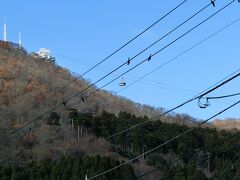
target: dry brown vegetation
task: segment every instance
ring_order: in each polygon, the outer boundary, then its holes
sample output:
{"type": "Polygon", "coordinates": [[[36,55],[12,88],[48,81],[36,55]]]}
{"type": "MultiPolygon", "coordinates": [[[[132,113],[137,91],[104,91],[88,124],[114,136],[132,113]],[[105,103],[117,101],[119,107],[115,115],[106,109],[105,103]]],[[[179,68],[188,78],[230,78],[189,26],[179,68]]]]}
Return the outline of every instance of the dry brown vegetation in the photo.
{"type": "MultiPolygon", "coordinates": [[[[75,77],[66,69],[60,67],[52,61],[48,61],[43,59],[37,58],[28,53],[24,50],[15,45],[10,43],[6,45],[0,44],[0,133],[1,137],[0,156],[1,161],[25,162],[34,159],[56,158],[63,154],[81,152],[89,154],[99,154],[111,156],[121,160],[124,159],[116,153],[110,152],[108,145],[103,139],[97,138],[83,129],[83,135],[77,141],[76,129],[72,131],[67,114],[70,107],[76,108],[79,112],[90,112],[95,114],[99,113],[103,110],[114,113],[121,111],[127,111],[141,116],[146,115],[150,117],[160,113],[162,111],[146,105],[140,105],[122,97],[116,96],[106,91],[100,91],[90,97],[82,104],[80,97],[75,97],[65,106],[61,105],[56,111],[61,117],[60,122],[61,126],[53,127],[46,124],[47,116],[37,119],[35,119],[52,108],[54,105],[59,104],[83,89],[90,84],[85,79],[81,79],[71,84],[68,88],[63,91],[61,87],[72,81],[75,77]],[[27,126],[24,125],[33,120],[37,120],[27,126]],[[14,130],[24,128],[16,133],[14,130]]],[[[88,92],[94,91],[96,87],[91,87],[88,92]]]]}
{"type": "Polygon", "coordinates": [[[230,119],[220,120],[216,120],[213,122],[214,126],[215,126],[219,129],[232,130],[240,130],[240,120],[238,119],[234,119],[228,118],[230,119]]]}
{"type": "MultiPolygon", "coordinates": [[[[0,135],[1,139],[0,154],[1,161],[8,160],[17,161],[19,162],[34,159],[57,158],[62,154],[73,153],[101,154],[117,158],[123,161],[123,158],[117,154],[109,151],[108,145],[105,140],[88,133],[86,128],[83,131],[78,142],[77,138],[76,129],[72,130],[67,114],[69,108],[74,108],[81,112],[90,112],[94,114],[98,114],[103,110],[116,114],[123,110],[139,116],[147,116],[152,117],[162,112],[162,110],[145,105],[135,103],[125,98],[117,96],[106,91],[99,91],[82,103],[79,97],[74,98],[64,106],[62,104],[56,111],[60,116],[60,126],[49,126],[46,122],[47,116],[35,119],[56,105],[61,103],[88,86],[89,82],[84,79],[77,80],[64,90],[60,88],[72,81],[75,77],[68,70],[58,66],[55,62],[37,58],[27,53],[24,49],[20,49],[15,44],[4,45],[0,41],[0,135]],[[18,129],[25,127],[13,135],[14,130],[18,129]],[[27,126],[24,125],[32,120],[36,120],[27,126]]],[[[161,121],[172,123],[191,125],[195,122],[194,119],[186,115],[173,114],[162,117],[161,121]]],[[[239,122],[233,121],[223,122],[217,121],[214,124],[218,127],[231,127],[240,128],[239,122]]],[[[142,163],[134,166],[135,172],[142,168],[141,173],[145,170],[149,170],[153,167],[148,166],[141,160],[142,163]]],[[[87,92],[93,92],[97,87],[92,87],[87,92]]],[[[155,176],[159,176],[158,171],[155,176]]]]}

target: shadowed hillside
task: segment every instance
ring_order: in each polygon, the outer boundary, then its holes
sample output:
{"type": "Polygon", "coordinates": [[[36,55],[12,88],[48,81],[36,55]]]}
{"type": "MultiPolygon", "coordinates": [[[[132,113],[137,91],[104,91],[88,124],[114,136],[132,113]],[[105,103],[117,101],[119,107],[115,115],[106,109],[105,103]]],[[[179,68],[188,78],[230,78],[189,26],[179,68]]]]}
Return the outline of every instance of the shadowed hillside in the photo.
{"type": "MultiPolygon", "coordinates": [[[[83,89],[89,86],[89,82],[82,78],[74,82],[67,88],[63,90],[62,87],[72,81],[76,78],[68,70],[58,66],[54,61],[40,58],[34,54],[30,54],[25,50],[12,43],[5,43],[0,41],[0,135],[1,139],[0,154],[0,158],[1,162],[8,162],[17,164],[16,168],[25,167],[25,163],[30,163],[36,160],[46,162],[41,160],[49,159],[56,160],[63,156],[83,154],[92,155],[100,154],[102,156],[109,156],[120,161],[126,160],[134,156],[139,154],[146,145],[141,141],[148,142],[148,148],[152,147],[172,137],[174,134],[179,133],[193,125],[196,124],[196,120],[185,114],[169,114],[164,116],[159,119],[165,123],[155,122],[154,126],[148,126],[147,130],[143,127],[139,134],[135,130],[126,140],[125,136],[109,141],[105,139],[114,132],[121,130],[160,114],[164,110],[154,108],[150,106],[135,103],[127,99],[102,90],[87,99],[85,93],[73,98],[65,103],[68,99],[83,89]],[[51,110],[57,104],[58,108],[51,110]],[[82,96],[85,101],[81,101],[82,96]],[[145,136],[142,136],[144,131],[145,136]]],[[[197,147],[193,146],[192,149],[199,148],[200,136],[186,144],[177,144],[161,149],[160,155],[167,159],[167,157],[179,157],[182,148],[188,152],[188,148],[196,141],[197,147]]],[[[148,160],[142,158],[136,163],[132,165],[135,175],[138,175],[153,170],[157,163],[150,155],[148,160]]],[[[164,172],[159,170],[145,178],[149,179],[154,179],[164,172]]],[[[210,130],[207,128],[206,132],[219,136],[215,130],[210,130]]],[[[87,94],[96,90],[96,86],[88,89],[87,94]]],[[[210,150],[208,149],[203,150],[206,155],[210,150]]],[[[200,173],[195,168],[194,173],[200,173]]],[[[206,127],[213,127],[209,123],[206,127]]],[[[202,171],[206,169],[204,164],[202,171]]],[[[177,164],[173,164],[172,169],[177,164]]],[[[10,169],[15,169],[9,165],[10,169]]],[[[216,126],[220,127],[219,122],[216,126]]],[[[173,170],[169,169],[166,172],[173,170]]]]}
{"type": "MultiPolygon", "coordinates": [[[[63,91],[61,88],[76,78],[68,70],[58,66],[55,62],[37,57],[35,54],[30,54],[25,50],[12,43],[7,43],[0,41],[0,133],[1,137],[0,156],[1,162],[5,161],[17,163],[25,163],[29,161],[49,158],[54,159],[58,158],[62,155],[80,152],[90,154],[99,154],[113,157],[122,160],[124,159],[119,154],[109,151],[109,146],[102,138],[98,138],[86,129],[81,129],[81,137],[77,140],[76,127],[71,127],[71,121],[68,116],[69,110],[73,108],[82,113],[100,114],[104,110],[112,113],[117,114],[121,111],[125,111],[140,116],[146,116],[151,117],[161,113],[161,109],[157,109],[146,105],[140,105],[122,97],[116,96],[106,91],[99,91],[92,96],[86,99],[83,104],[80,97],[75,97],[64,106],[63,102],[89,85],[89,82],[83,79],[74,82],[67,88],[63,91]],[[55,109],[52,113],[42,116],[41,115],[56,105],[60,104],[59,108],[55,109]],[[49,123],[49,119],[59,117],[59,124],[49,123]]],[[[164,121],[174,122],[177,119],[171,116],[163,118],[164,121]]],[[[91,87],[86,93],[94,91],[97,87],[91,87]]],[[[183,118],[179,114],[179,123],[183,118]]],[[[150,170],[152,169],[145,164],[146,169],[150,170]]]]}

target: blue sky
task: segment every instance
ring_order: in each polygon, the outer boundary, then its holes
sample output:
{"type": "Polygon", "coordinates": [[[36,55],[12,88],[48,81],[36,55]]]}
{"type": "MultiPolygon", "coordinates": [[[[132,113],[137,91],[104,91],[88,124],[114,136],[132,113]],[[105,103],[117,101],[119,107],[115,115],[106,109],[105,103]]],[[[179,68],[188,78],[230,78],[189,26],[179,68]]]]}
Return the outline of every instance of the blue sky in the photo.
{"type": "MultiPolygon", "coordinates": [[[[7,17],[8,33],[8,39],[17,43],[18,31],[22,31],[23,45],[29,52],[36,51],[42,47],[50,48],[57,60],[58,64],[67,68],[76,73],[81,74],[140,32],[183,0],[163,1],[154,0],[148,1],[144,0],[100,1],[95,0],[89,1],[78,0],[64,1],[50,0],[32,1],[2,0],[0,8],[0,15],[1,35],[3,30],[3,18],[7,17]]],[[[169,109],[188,99],[240,68],[240,51],[239,47],[240,37],[239,33],[240,27],[240,20],[230,27],[173,61],[134,85],[119,92],[119,95],[126,97],[136,102],[169,109]]],[[[189,1],[157,25],[134,42],[90,73],[86,74],[85,78],[93,82],[137,53],[168,32],[207,4],[211,0],[193,1],[189,1]]],[[[240,4],[236,0],[232,5],[185,37],[160,53],[150,61],[124,76],[127,84],[147,73],[218,30],[240,17],[240,4]]],[[[210,7],[177,31],[134,60],[132,67],[150,54],[158,50],[207,17],[229,2],[230,0],[216,1],[216,8],[210,7]]],[[[234,102],[240,99],[239,97],[213,101],[211,107],[204,109],[198,109],[197,101],[175,111],[181,113],[186,113],[200,119],[205,119],[234,102]]],[[[240,92],[239,86],[240,77],[212,94],[216,96],[240,92]]],[[[240,118],[239,105],[218,117],[223,118],[227,117],[240,118]]],[[[99,87],[131,67],[126,66],[96,85],[99,87]]],[[[117,81],[106,87],[106,89],[115,92],[121,90],[117,81]]]]}

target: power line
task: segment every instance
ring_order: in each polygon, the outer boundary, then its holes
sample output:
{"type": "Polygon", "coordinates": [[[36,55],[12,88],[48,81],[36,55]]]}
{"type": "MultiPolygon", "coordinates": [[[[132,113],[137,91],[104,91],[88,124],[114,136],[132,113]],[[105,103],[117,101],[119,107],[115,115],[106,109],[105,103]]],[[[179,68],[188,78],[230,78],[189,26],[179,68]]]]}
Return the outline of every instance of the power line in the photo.
{"type": "MultiPolygon", "coordinates": [[[[165,63],[161,65],[152,71],[150,73],[146,74],[135,81],[129,85],[118,91],[119,92],[125,89],[134,84],[138,81],[142,79],[150,74],[154,72],[165,65],[171,61],[172,61],[186,53],[196,47],[209,39],[214,36],[221,32],[227,28],[238,22],[240,19],[239,17],[238,19],[237,19],[230,23],[225,26],[219,30],[212,34],[206,38],[202,40],[190,48],[184,51],[178,55],[171,59],[165,63]]],[[[219,81],[213,85],[209,88],[208,88],[209,90],[212,86],[213,87],[222,81],[223,81],[228,78],[240,71],[240,69],[237,70],[229,75],[223,79],[219,81]]],[[[130,128],[132,129],[145,124],[144,122],[143,124],[139,124],[133,127],[130,128]]],[[[206,88],[205,92],[207,90],[206,88]]],[[[112,137],[107,137],[110,138],[112,137]]],[[[197,94],[196,96],[198,96],[197,94]]],[[[171,112],[170,110],[169,112],[171,112]]],[[[120,133],[119,131],[118,133],[120,133]]]]}
{"type": "MultiPolygon", "coordinates": [[[[209,36],[205,38],[196,44],[187,49],[176,56],[167,61],[159,66],[148,73],[140,77],[133,82],[126,86],[122,88],[118,91],[116,92],[118,93],[126,89],[143,79],[156,71],[173,61],[185,54],[191,50],[195,48],[208,40],[214,36],[218,34],[224,30],[228,28],[238,22],[239,22],[240,18],[237,18],[237,19],[226,25],[222,28],[217,31],[209,36]]],[[[240,70],[239,68],[238,72],[240,70]]]]}
{"type": "Polygon", "coordinates": [[[94,179],[110,172],[121,167],[134,161],[135,160],[139,159],[141,157],[154,151],[167,144],[168,144],[173,141],[178,139],[188,133],[201,126],[209,121],[214,118],[228,110],[232,108],[240,103],[240,101],[237,101],[237,102],[220,111],[214,115],[202,122],[201,122],[193,127],[181,133],[165,142],[147,151],[142,154],[123,163],[108,170],[94,176],[90,178],[89,179],[89,180],[94,179]]]}
{"type": "Polygon", "coordinates": [[[236,153],[230,162],[226,167],[227,168],[223,168],[225,169],[217,176],[221,178],[218,179],[222,179],[223,175],[228,171],[229,171],[229,167],[234,164],[232,163],[237,159],[237,155],[236,153]]]}
{"type": "Polygon", "coordinates": [[[216,96],[208,97],[205,99],[219,99],[231,97],[235,96],[239,96],[240,94],[240,93],[234,93],[236,94],[232,94],[221,96],[216,96]]]}
{"type": "MultiPolygon", "coordinates": [[[[128,61],[122,64],[98,80],[94,83],[91,84],[84,89],[80,92],[78,93],[80,94],[86,91],[113,73],[124,66],[124,65],[129,64],[129,61],[131,61],[136,58],[147,50],[149,49],[156,44],[162,40],[176,30],[182,26],[190,20],[206,9],[208,7],[212,4],[210,2],[208,5],[204,7],[196,13],[190,17],[182,23],[169,32],[159,39],[146,48],[144,49],[133,57],[128,59],[128,61]]],[[[188,0],[185,0],[160,19],[137,36],[135,37],[137,38],[141,35],[159,22],[166,17],[175,10],[187,1],[188,0]]],[[[71,84],[80,78],[87,73],[91,71],[91,69],[90,69],[78,77],[73,80],[69,83],[60,89],[62,90],[64,89],[71,84]]],[[[119,51],[116,51],[111,55],[107,57],[104,61],[111,57],[113,55],[119,51]]],[[[66,101],[64,101],[63,104],[66,105],[66,101]]],[[[136,39],[132,39],[132,41],[134,40],[136,39]]],[[[121,49],[122,48],[118,49],[121,50],[121,49]]],[[[131,39],[129,42],[130,43],[131,39]]]]}
{"type": "MultiPolygon", "coordinates": [[[[211,3],[209,3],[209,4],[205,6],[198,11],[190,17],[185,20],[185,21],[174,28],[169,32],[150,45],[138,53],[134,56],[130,58],[125,62],[108,73],[101,78],[99,79],[95,82],[91,84],[82,90],[70,99],[70,100],[75,97],[81,94],[97,84],[97,83],[101,81],[110,75],[124,66],[128,64],[129,65],[132,60],[133,60],[146,51],[162,40],[169,35],[175,31],[189,21],[203,11],[211,5],[211,3]]],[[[147,58],[129,70],[116,78],[115,78],[114,82],[117,79],[128,72],[134,69],[145,62],[150,60],[153,56],[159,53],[161,52],[159,50],[159,52],[154,54],[154,55],[151,55],[147,58]]],[[[183,36],[169,44],[163,48],[162,49],[161,51],[165,49],[175,42],[185,36],[184,34],[183,36]]],[[[105,84],[104,86],[99,89],[101,89],[106,86],[105,84]]],[[[193,29],[187,33],[186,34],[190,33],[193,29]]],[[[111,83],[114,81],[111,81],[111,82],[107,84],[107,85],[111,83]]],[[[195,26],[194,30],[196,28],[195,26]]],[[[97,89],[96,93],[98,91],[97,89]]],[[[93,94],[92,92],[91,95],[93,94]]],[[[90,96],[89,94],[88,96],[90,96]]]]}
{"type": "MultiPolygon", "coordinates": [[[[230,81],[230,79],[232,80],[237,77],[240,76],[240,73],[238,73],[237,73],[240,69],[236,71],[222,80],[219,81],[209,88],[203,91],[202,94],[197,95],[190,99],[175,107],[159,115],[152,118],[152,120],[160,117],[164,115],[165,114],[169,113],[197,99],[203,94],[207,95],[205,91],[210,92],[212,92],[212,89],[216,90],[217,88],[215,87],[219,87],[218,88],[222,86],[230,81]],[[218,85],[220,82],[221,86],[218,85]],[[234,75],[236,73],[238,74],[234,75]]],[[[107,139],[111,138],[118,135],[126,132],[130,130],[141,126],[146,124],[147,123],[152,121],[150,120],[140,123],[135,125],[131,127],[126,129],[119,132],[117,132],[106,138],[107,139]]],[[[30,121],[22,127],[15,130],[12,134],[14,134],[20,131],[25,127],[33,122],[35,122],[34,121],[30,121]]],[[[38,119],[35,119],[35,121],[43,117],[43,115],[41,116],[39,116],[38,119]]],[[[1,141],[3,139],[2,137],[1,141]]]]}
{"type": "Polygon", "coordinates": [[[150,29],[160,22],[173,12],[180,7],[189,0],[185,0],[183,1],[171,10],[168,12],[155,22],[145,29],[140,33],[138,35],[131,39],[126,43],[116,50],[110,54],[105,58],[99,62],[91,68],[86,71],[78,77],[73,80],[61,88],[64,89],[68,87],[68,86],[79,79],[83,76],[91,71],[104,62],[110,58],[118,52],[124,48],[132,42],[142,35],[150,29]]]}
{"type": "MultiPolygon", "coordinates": [[[[214,13],[210,16],[195,26],[183,34],[179,37],[174,40],[170,43],[165,46],[156,52],[152,55],[150,56],[152,57],[156,55],[174,43],[182,38],[195,29],[207,21],[212,18],[226,8],[232,4],[232,3],[237,0],[234,0],[227,4],[216,12],[214,13]]],[[[16,132],[31,124],[32,123],[38,121],[36,120],[41,120],[44,116],[50,113],[61,106],[63,105],[60,103],[51,108],[47,111],[36,118],[28,122],[22,127],[19,128],[14,131],[15,132],[16,132]]],[[[135,68],[140,65],[144,63],[144,62],[149,60],[149,57],[148,57],[124,73],[120,76],[114,79],[100,88],[99,88],[92,93],[87,96],[89,96],[95,93],[101,89],[102,88],[106,86],[114,81],[123,75],[127,73],[135,68]]],[[[68,102],[82,93],[82,91],[79,92],[64,102],[64,103],[68,103],[68,102]]]]}
{"type": "MultiPolygon", "coordinates": [[[[142,64],[147,61],[149,61],[149,58],[152,57],[151,58],[155,56],[173,44],[184,37],[185,36],[197,28],[201,25],[208,21],[208,20],[212,18],[226,8],[232,4],[232,3],[237,0],[234,0],[232,1],[220,9],[204,20],[202,21],[198,24],[180,36],[162,48],[154,53],[150,55],[150,57],[147,58],[143,60],[139,63],[128,70],[115,78],[109,82],[97,89],[91,93],[86,97],[88,97],[94,94],[98,91],[110,84],[121,77],[122,76],[126,74],[136,68],[142,64]]],[[[82,93],[83,92],[80,92],[73,97],[75,97],[82,93]]]]}
{"type": "Polygon", "coordinates": [[[201,95],[206,95],[215,90],[226,84],[236,78],[240,76],[240,72],[235,75],[225,80],[219,84],[216,85],[209,89],[209,88],[205,90],[197,95],[182,103],[169,110],[162,113],[161,114],[154,117],[150,120],[144,121],[135,125],[132,126],[124,130],[117,132],[114,133],[106,138],[107,139],[109,139],[116,136],[124,133],[131,130],[144,125],[154,120],[155,119],[159,118],[179,108],[195,100],[200,99],[198,98],[203,96],[201,95]]]}
{"type": "MultiPolygon", "coordinates": [[[[236,71],[229,75],[225,78],[219,81],[212,86],[203,91],[197,95],[184,102],[169,110],[154,117],[150,120],[139,123],[128,128],[124,130],[117,132],[113,133],[112,135],[107,137],[106,139],[109,139],[113,137],[124,133],[133,129],[144,125],[154,120],[154,119],[162,117],[162,116],[171,112],[193,101],[197,99],[203,95],[206,95],[214,90],[215,90],[226,84],[232,80],[240,76],[240,69],[236,71]]],[[[16,130],[14,131],[16,132],[24,128],[25,127],[22,127],[16,130]]],[[[33,122],[28,122],[26,126],[33,122]]],[[[39,118],[41,118],[40,116],[39,118]]]]}
{"type": "Polygon", "coordinates": [[[239,96],[240,94],[240,93],[234,93],[236,94],[232,94],[220,96],[215,96],[203,98],[204,97],[199,97],[198,104],[200,108],[205,108],[209,106],[210,106],[210,104],[209,100],[214,99],[220,99],[232,97],[239,96]],[[202,102],[201,104],[201,99],[205,99],[207,101],[203,104],[202,102]]]}
{"type": "Polygon", "coordinates": [[[237,19],[230,23],[225,26],[219,30],[207,37],[202,40],[196,44],[192,46],[176,56],[162,64],[148,73],[142,76],[130,84],[126,86],[119,91],[117,92],[119,92],[131,86],[137,82],[143,79],[156,71],[173,61],[185,54],[196,47],[200,45],[214,36],[231,26],[238,22],[239,22],[240,18],[237,19]]]}
{"type": "Polygon", "coordinates": [[[124,48],[132,42],[142,35],[150,29],[156,25],[177,9],[187,2],[189,0],[185,0],[183,1],[179,4],[164,15],[152,24],[137,35],[131,39],[126,43],[116,50],[109,55],[101,61],[85,72],[78,77],[77,77],[73,80],[61,88],[61,90],[65,89],[66,88],[71,84],[79,79],[83,76],[91,71],[108,59],[110,58],[115,54],[124,48]]]}
{"type": "MultiPolygon", "coordinates": [[[[140,77],[136,80],[130,84],[124,87],[117,91],[117,93],[118,93],[128,88],[144,78],[156,71],[163,67],[169,63],[175,60],[179,57],[183,55],[191,50],[195,48],[201,44],[208,40],[219,33],[233,25],[238,22],[239,22],[240,18],[237,19],[226,25],[222,28],[217,31],[209,36],[205,38],[196,44],[187,49],[179,54],[173,58],[169,60],[163,64],[162,64],[153,70],[146,74],[140,77]]],[[[238,70],[231,74],[231,75],[239,71],[240,71],[240,69],[238,69],[238,70]]],[[[230,77],[229,75],[228,77],[230,77]]],[[[75,102],[74,104],[76,104],[75,102]]]]}
{"type": "Polygon", "coordinates": [[[239,76],[239,74],[236,74],[236,75],[230,78],[226,81],[220,84],[212,89],[211,89],[204,93],[200,96],[198,98],[198,104],[200,108],[205,108],[210,105],[208,104],[202,105],[200,101],[203,97],[215,90],[222,86],[223,85],[229,82],[239,76]]]}
{"type": "MultiPolygon", "coordinates": [[[[239,22],[240,18],[237,18],[237,19],[226,25],[222,28],[217,31],[209,36],[201,40],[201,41],[187,49],[173,58],[162,64],[153,70],[143,76],[142,76],[130,84],[124,87],[120,90],[118,92],[122,91],[127,88],[131,86],[137,82],[141,80],[149,75],[163,67],[176,59],[181,56],[185,54],[196,47],[203,43],[214,36],[218,34],[224,30],[228,28],[238,22],[239,22]]],[[[69,57],[68,59],[74,59],[69,57]]],[[[131,75],[133,77],[137,77],[132,75],[131,75]]],[[[146,80],[149,81],[151,80],[146,80]]],[[[184,91],[186,91],[185,89],[184,91]]]]}
{"type": "MultiPolygon", "coordinates": [[[[170,163],[172,164],[177,162],[183,159],[181,157],[188,156],[186,157],[192,156],[197,153],[203,150],[203,148],[201,148],[187,153],[183,153],[179,156],[182,156],[179,158],[175,160],[172,160],[170,163]]],[[[137,178],[140,178],[147,175],[152,173],[156,171],[159,171],[162,167],[163,169],[164,165],[159,166],[161,167],[157,167],[157,168],[147,172],[138,176],[137,178]]],[[[226,138],[224,139],[226,140],[222,140],[216,143],[214,143],[214,146],[218,145],[223,143],[223,141],[226,141],[232,138],[237,136],[237,134],[234,134],[226,138]]]]}
{"type": "MultiPolygon", "coordinates": [[[[210,19],[214,16],[220,12],[228,6],[231,4],[228,4],[228,5],[222,8],[212,15],[193,28],[188,31],[181,36],[170,43],[157,52],[152,55],[151,57],[155,56],[156,55],[174,43],[179,40],[192,31],[205,22],[210,19]]],[[[111,74],[122,67],[128,63],[128,61],[127,61],[104,76],[94,83],[90,85],[70,98],[64,101],[65,105],[67,103],[74,98],[79,96],[80,94],[84,92],[88,89],[92,87],[97,83],[111,74]]],[[[35,119],[27,123],[26,125],[28,125],[37,120],[42,118],[44,115],[48,114],[56,109],[62,105],[63,104],[59,104],[53,107],[49,110],[35,119]]],[[[134,69],[145,62],[145,61],[149,60],[149,56],[148,58],[139,63],[135,66],[129,70],[124,73],[125,74],[130,71],[134,69]]],[[[199,11],[193,16],[192,17],[196,16],[199,13],[205,9],[209,6],[209,4],[203,8],[199,11]]],[[[122,76],[123,75],[119,76],[110,82],[105,85],[104,87],[117,79],[122,76]]],[[[99,89],[93,92],[95,93],[101,89],[102,87],[99,89]]],[[[93,94],[92,92],[88,97],[93,94]]],[[[134,57],[136,57],[135,55],[134,57]]]]}
{"type": "MultiPolygon", "coordinates": [[[[240,146],[240,144],[237,145],[232,147],[224,150],[223,151],[216,154],[217,155],[219,156],[226,153],[236,149],[238,150],[240,146]]],[[[213,158],[211,157],[207,157],[209,158],[206,158],[203,160],[197,163],[196,163],[189,167],[191,167],[196,166],[202,164],[202,163],[211,159],[213,158]]],[[[177,174],[184,171],[185,170],[181,170],[177,172],[176,172],[172,175],[165,177],[164,177],[159,180],[168,178],[172,177],[177,174]]]]}

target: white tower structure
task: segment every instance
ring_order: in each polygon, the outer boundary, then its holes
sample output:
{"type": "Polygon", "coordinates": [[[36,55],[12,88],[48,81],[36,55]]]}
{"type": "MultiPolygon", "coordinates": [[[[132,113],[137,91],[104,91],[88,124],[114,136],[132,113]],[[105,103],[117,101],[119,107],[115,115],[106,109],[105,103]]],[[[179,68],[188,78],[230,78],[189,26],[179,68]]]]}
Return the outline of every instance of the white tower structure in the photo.
{"type": "Polygon", "coordinates": [[[4,41],[7,41],[7,30],[6,17],[4,20],[4,41]]]}
{"type": "Polygon", "coordinates": [[[19,47],[22,47],[22,37],[20,36],[22,36],[20,31],[19,33],[19,42],[18,40],[19,47]]]}

